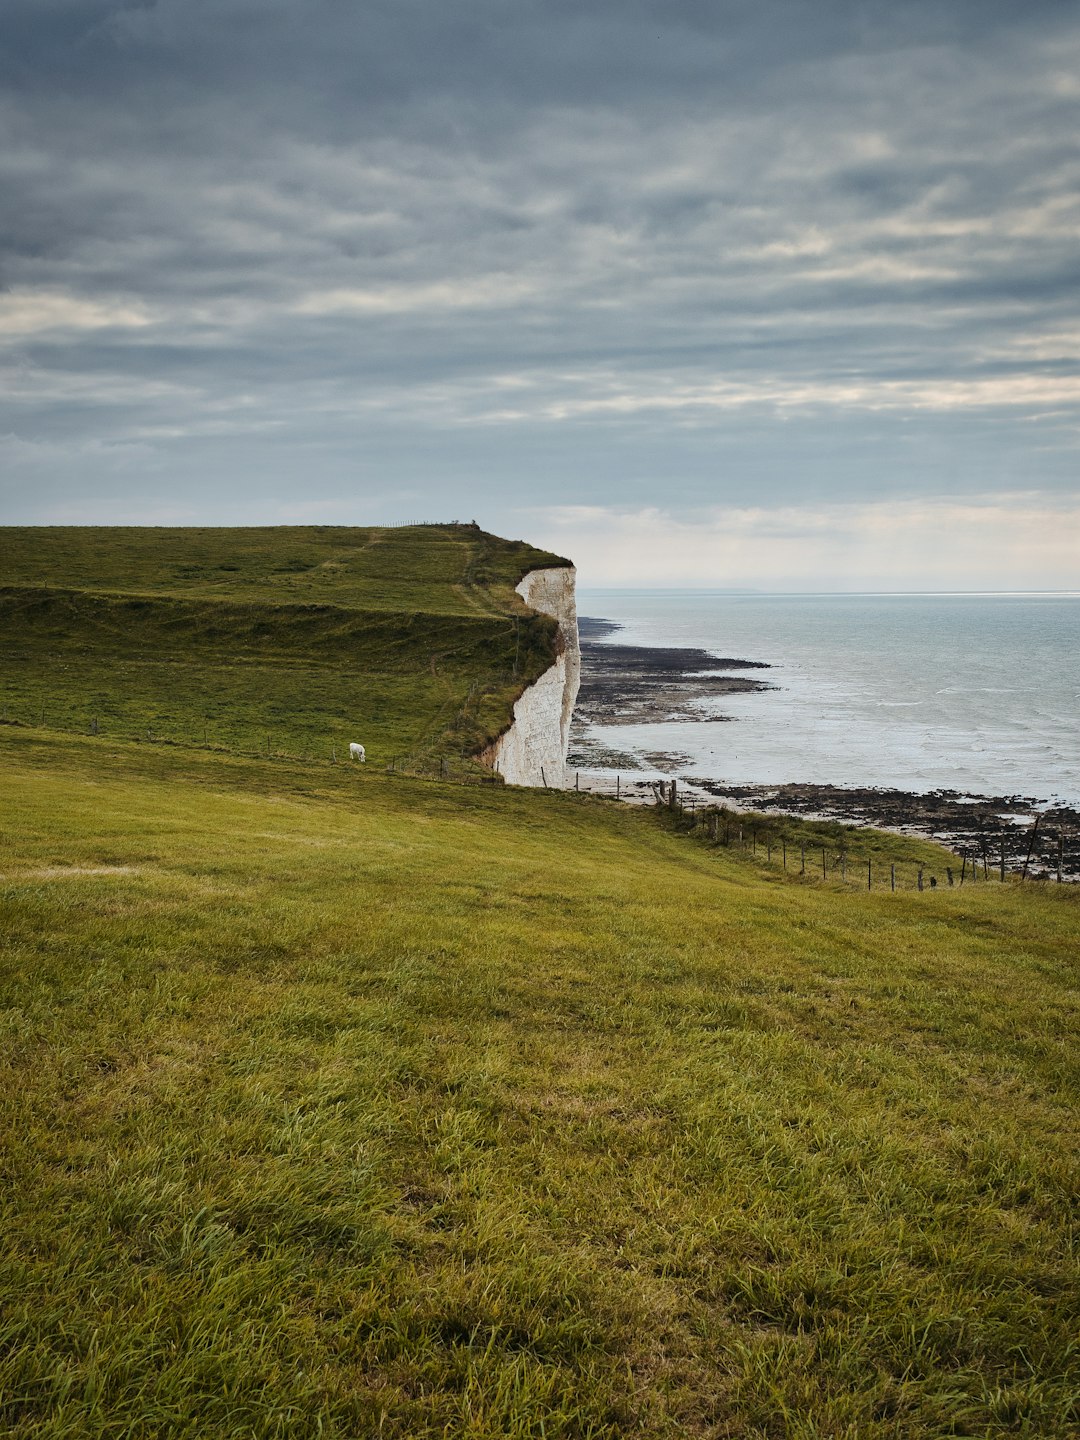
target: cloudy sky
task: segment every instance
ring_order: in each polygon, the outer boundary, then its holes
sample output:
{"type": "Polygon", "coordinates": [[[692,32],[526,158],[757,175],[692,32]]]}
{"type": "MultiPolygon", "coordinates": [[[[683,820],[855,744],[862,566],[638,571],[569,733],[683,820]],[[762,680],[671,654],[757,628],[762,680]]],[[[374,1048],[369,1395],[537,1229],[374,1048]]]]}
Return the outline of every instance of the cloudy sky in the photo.
{"type": "Polygon", "coordinates": [[[587,582],[841,588],[1080,588],[1080,11],[1072,0],[239,0],[2,0],[0,31],[0,515],[6,523],[347,523],[460,518],[555,546],[575,557],[587,582]]]}

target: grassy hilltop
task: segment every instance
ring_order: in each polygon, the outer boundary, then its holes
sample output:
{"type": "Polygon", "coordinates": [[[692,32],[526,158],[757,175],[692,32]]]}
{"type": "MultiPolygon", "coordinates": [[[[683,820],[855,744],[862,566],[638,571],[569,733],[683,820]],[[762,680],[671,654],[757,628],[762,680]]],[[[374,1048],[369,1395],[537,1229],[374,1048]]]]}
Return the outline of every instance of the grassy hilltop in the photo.
{"type": "MultiPolygon", "coordinates": [[[[933,1440],[942,1436],[1074,1437],[1080,1428],[1075,1229],[1078,1165],[1077,887],[1006,883],[892,893],[786,872],[764,852],[724,847],[675,813],[562,792],[464,785],[319,760],[179,745],[10,724],[0,733],[0,1433],[22,1440],[117,1440],[121,1437],[540,1440],[705,1437],[733,1440],[933,1440]]],[[[172,604],[220,605],[234,642],[245,605],[298,624],[268,659],[253,640],[239,658],[256,675],[302,666],[306,598],[275,602],[223,583],[217,595],[155,592],[149,625],[164,625],[172,604]]],[[[400,581],[430,591],[406,653],[419,655],[442,619],[513,629],[512,560],[484,586],[490,616],[449,610],[477,579],[400,581]]],[[[89,615],[123,635],[136,620],[81,598],[20,630],[26,675],[89,615]]],[[[91,596],[92,575],[56,550],[20,561],[17,603],[91,596]]],[[[863,833],[876,869],[943,864],[938,846],[863,833]]],[[[482,649],[456,661],[464,692],[493,673],[482,649]]],[[[201,639],[175,672],[192,685],[212,647],[201,639]]],[[[799,822],[798,837],[837,846],[840,832],[799,822]]],[[[114,660],[131,669],[150,642],[140,632],[114,660]]],[[[244,584],[275,587],[263,550],[244,584]]],[[[125,607],[144,590],[92,592],[125,607]]]]}
{"type": "Polygon", "coordinates": [[[85,731],[93,726],[111,735],[325,756],[360,738],[376,763],[395,759],[419,767],[472,754],[507,724],[515,695],[552,662],[554,621],[529,614],[513,588],[528,570],[568,562],[523,543],[506,541],[469,525],[396,528],[292,527],[249,529],[0,528],[0,700],[9,719],[85,731]]]}

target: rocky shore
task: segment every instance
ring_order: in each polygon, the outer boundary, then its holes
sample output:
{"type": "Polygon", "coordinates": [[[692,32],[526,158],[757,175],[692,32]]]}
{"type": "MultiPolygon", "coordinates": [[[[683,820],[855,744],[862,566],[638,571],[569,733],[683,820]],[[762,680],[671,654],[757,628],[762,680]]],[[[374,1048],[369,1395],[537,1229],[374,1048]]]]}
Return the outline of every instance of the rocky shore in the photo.
{"type": "Polygon", "coordinates": [[[1060,851],[1062,879],[1080,880],[1080,812],[1066,807],[1045,808],[1032,798],[1019,796],[973,796],[954,791],[919,793],[883,788],[850,788],[802,783],[734,786],[693,778],[694,789],[734,808],[765,813],[782,813],[875,827],[935,839],[961,854],[978,855],[990,870],[1000,865],[1003,850],[1007,869],[1012,873],[1028,864],[1028,874],[1036,878],[1056,876],[1060,851]]]}
{"type": "MultiPolygon", "coordinates": [[[[605,745],[584,727],[669,721],[721,720],[711,706],[706,715],[703,702],[734,693],[773,688],[764,680],[745,674],[769,669],[762,662],[717,657],[701,649],[620,645],[606,642],[621,627],[606,620],[580,618],[582,680],[574,722],[571,763],[591,772],[591,788],[601,789],[596,772],[631,772],[647,766],[676,778],[702,801],[712,800],[739,810],[782,813],[876,827],[935,839],[959,852],[978,855],[989,866],[1000,866],[1003,847],[1007,869],[1014,873],[1027,862],[1029,876],[1055,878],[1060,860],[1062,879],[1080,880],[1080,811],[1066,807],[1049,808],[1031,797],[970,795],[948,789],[925,793],[884,788],[846,787],[808,783],[773,785],[731,785],[683,773],[690,756],[676,753],[628,753],[605,745]]],[[[628,782],[619,791],[627,798],[650,799],[652,793],[646,782],[628,782]]]]}
{"type": "Polygon", "coordinates": [[[581,683],[574,717],[580,722],[596,725],[639,724],[676,719],[687,720],[704,719],[703,702],[728,694],[771,689],[767,683],[741,672],[769,670],[768,664],[742,659],[717,657],[702,649],[636,646],[607,643],[605,638],[621,628],[609,621],[578,617],[581,658],[581,683]]]}

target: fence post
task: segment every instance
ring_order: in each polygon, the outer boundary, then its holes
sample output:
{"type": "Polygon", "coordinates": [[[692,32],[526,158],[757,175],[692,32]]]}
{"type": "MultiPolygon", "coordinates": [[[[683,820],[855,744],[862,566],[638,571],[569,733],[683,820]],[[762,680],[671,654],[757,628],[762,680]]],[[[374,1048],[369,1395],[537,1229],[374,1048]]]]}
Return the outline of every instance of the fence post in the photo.
{"type": "Polygon", "coordinates": [[[616,798],[619,799],[620,797],[620,776],[617,772],[616,781],[616,798]]]}
{"type": "Polygon", "coordinates": [[[826,851],[824,846],[822,846],[822,871],[823,879],[827,879],[827,870],[826,851]]]}
{"type": "Polygon", "coordinates": [[[962,867],[960,879],[960,885],[962,889],[965,880],[967,861],[967,855],[962,853],[962,867]]]}
{"type": "Polygon", "coordinates": [[[920,864],[918,868],[917,888],[919,892],[923,892],[923,868],[920,864]]]}
{"type": "Polygon", "coordinates": [[[868,858],[867,866],[868,864],[868,890],[872,890],[872,860],[868,858]]]}
{"type": "Polygon", "coordinates": [[[842,882],[846,884],[846,852],[841,852],[841,866],[842,882]]]}
{"type": "Polygon", "coordinates": [[[1023,868],[1021,878],[1022,880],[1026,879],[1027,872],[1034,848],[1039,826],[1042,816],[1041,811],[1036,817],[1032,830],[1028,849],[1023,868]]]}
{"type": "Polygon", "coordinates": [[[806,870],[806,848],[804,843],[801,847],[801,868],[800,873],[804,875],[806,870]]]}
{"type": "Polygon", "coordinates": [[[946,866],[946,871],[949,888],[954,885],[954,881],[953,872],[951,866],[946,866]]]}
{"type": "Polygon", "coordinates": [[[1057,875],[1057,883],[1062,883],[1063,858],[1063,832],[1059,827],[1058,838],[1057,875]]]}
{"type": "Polygon", "coordinates": [[[541,766],[541,775],[544,788],[548,788],[544,768],[545,767],[541,766]]]}
{"type": "Polygon", "coordinates": [[[1000,860],[1000,881],[1004,884],[1006,871],[1006,845],[1004,831],[1001,837],[1000,860]]]}
{"type": "Polygon", "coordinates": [[[890,877],[891,891],[894,892],[896,887],[895,880],[895,863],[893,862],[890,866],[890,877]]]}
{"type": "Polygon", "coordinates": [[[786,871],[787,867],[786,844],[786,837],[782,841],[783,863],[783,867],[786,871]]]}

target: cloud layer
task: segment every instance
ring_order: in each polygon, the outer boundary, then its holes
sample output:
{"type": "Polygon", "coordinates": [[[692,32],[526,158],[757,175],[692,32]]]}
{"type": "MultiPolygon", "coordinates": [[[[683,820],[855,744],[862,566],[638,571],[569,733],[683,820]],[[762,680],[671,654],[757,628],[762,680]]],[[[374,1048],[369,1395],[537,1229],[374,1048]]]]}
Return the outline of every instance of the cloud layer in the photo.
{"type": "Polygon", "coordinates": [[[903,590],[1064,592],[1075,588],[1080,547],[1080,501],[1048,502],[1038,496],[1002,495],[989,502],[961,502],[929,498],[807,505],[715,507],[686,518],[657,507],[631,511],[581,505],[537,512],[530,528],[540,542],[558,551],[571,550],[588,584],[599,586],[728,588],[783,592],[827,591],[889,593],[903,590]]]}
{"type": "Polygon", "coordinates": [[[218,519],[471,517],[519,529],[529,506],[662,507],[678,519],[704,507],[985,501],[1021,492],[1047,513],[1075,494],[1080,435],[1080,22],[1070,4],[926,3],[648,0],[440,5],[424,0],[346,6],[335,0],[8,0],[0,68],[0,496],[7,519],[218,519]]]}

